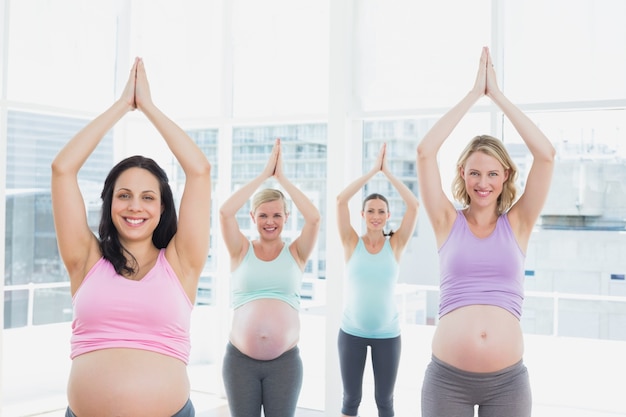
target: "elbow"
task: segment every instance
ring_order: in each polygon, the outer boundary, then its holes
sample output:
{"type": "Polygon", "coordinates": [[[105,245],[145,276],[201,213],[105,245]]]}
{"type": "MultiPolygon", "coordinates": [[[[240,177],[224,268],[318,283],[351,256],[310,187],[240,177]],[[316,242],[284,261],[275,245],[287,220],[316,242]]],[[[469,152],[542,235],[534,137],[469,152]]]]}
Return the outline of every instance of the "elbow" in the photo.
{"type": "Polygon", "coordinates": [[[423,142],[420,142],[417,147],[416,150],[416,157],[417,161],[422,160],[429,157],[430,155],[427,148],[423,144],[423,142]]]}
{"type": "Polygon", "coordinates": [[[211,171],[212,167],[210,163],[207,158],[202,158],[201,162],[197,164],[194,166],[192,171],[188,173],[186,171],[186,175],[194,175],[200,177],[206,177],[210,178],[211,174],[211,171]]]}
{"type": "Polygon", "coordinates": [[[556,149],[551,144],[550,149],[550,158],[553,162],[555,160],[556,156],[556,149]]]}
{"type": "Polygon", "coordinates": [[[223,220],[232,216],[232,214],[222,206],[222,207],[219,208],[219,214],[220,220],[223,220]]]}
{"type": "Polygon", "coordinates": [[[321,223],[321,216],[319,212],[319,211],[316,210],[316,213],[308,218],[307,217],[307,222],[313,226],[316,230],[319,230],[321,223]]]}
{"type": "Polygon", "coordinates": [[[51,164],[51,173],[53,177],[58,177],[58,176],[70,174],[77,175],[77,171],[73,170],[71,167],[66,164],[64,164],[56,158],[55,158],[51,164]]]}
{"type": "Polygon", "coordinates": [[[550,144],[548,148],[546,150],[542,155],[542,157],[543,161],[550,164],[554,164],[556,157],[556,149],[550,144]]]}
{"type": "Polygon", "coordinates": [[[338,209],[343,207],[347,206],[347,202],[343,195],[343,193],[340,193],[336,198],[336,206],[338,209]]]}

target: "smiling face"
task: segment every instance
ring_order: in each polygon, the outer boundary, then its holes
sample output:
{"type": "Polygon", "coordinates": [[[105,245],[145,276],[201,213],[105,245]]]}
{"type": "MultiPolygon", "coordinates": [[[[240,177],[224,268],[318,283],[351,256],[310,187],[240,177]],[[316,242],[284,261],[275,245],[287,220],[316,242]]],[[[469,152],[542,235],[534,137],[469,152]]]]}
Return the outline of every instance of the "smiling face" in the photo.
{"type": "Polygon", "coordinates": [[[508,172],[497,159],[480,151],[473,153],[468,157],[464,166],[460,168],[460,175],[464,179],[466,191],[470,199],[470,205],[478,205],[484,207],[492,205],[497,206],[498,202],[498,198],[502,192],[504,183],[508,177],[508,172]]]}
{"type": "Polygon", "coordinates": [[[378,198],[374,198],[366,201],[364,205],[364,209],[361,216],[365,219],[367,230],[383,230],[390,215],[386,202],[378,198]]]}
{"type": "Polygon", "coordinates": [[[122,242],[128,241],[151,240],[153,233],[159,223],[162,211],[162,207],[159,183],[157,178],[147,170],[140,168],[130,168],[120,174],[115,183],[113,190],[113,197],[111,207],[111,213],[112,221],[122,242]]]}
{"type": "Polygon", "coordinates": [[[272,240],[280,238],[283,228],[288,216],[285,210],[284,202],[280,200],[271,201],[265,202],[259,205],[254,212],[251,212],[251,216],[257,227],[261,240],[272,240]]]}

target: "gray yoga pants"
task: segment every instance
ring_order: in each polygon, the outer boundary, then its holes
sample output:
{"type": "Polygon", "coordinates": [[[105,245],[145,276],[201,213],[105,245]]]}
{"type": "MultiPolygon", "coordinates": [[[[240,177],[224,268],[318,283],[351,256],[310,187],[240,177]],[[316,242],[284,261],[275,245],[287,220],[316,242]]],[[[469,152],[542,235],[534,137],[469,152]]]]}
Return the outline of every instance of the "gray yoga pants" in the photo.
{"type": "Polygon", "coordinates": [[[478,417],[531,417],[532,399],[528,371],[522,361],[499,371],[487,373],[478,373],[464,371],[445,363],[433,356],[431,362],[426,369],[422,389],[422,417],[474,417],[474,406],[478,404],[478,417]]]}
{"type": "Polygon", "coordinates": [[[379,417],[394,417],[394,389],[399,366],[401,351],[401,336],[383,339],[365,338],[351,335],[340,329],[338,337],[338,346],[340,366],[343,384],[343,395],[342,414],[349,416],[356,416],[361,402],[364,370],[367,355],[368,345],[370,348],[375,387],[375,400],[377,405],[379,417]]]}
{"type": "MultiPolygon", "coordinates": [[[[177,412],[173,417],[195,417],[195,409],[190,399],[188,399],[188,400],[185,404],[182,409],[177,412]]],[[[65,415],[65,417],[77,417],[72,411],[69,407],[67,407],[65,415]]]]}
{"type": "Polygon", "coordinates": [[[272,360],[256,360],[242,353],[232,344],[228,343],[223,363],[222,374],[230,411],[232,417],[249,417],[260,416],[262,406],[265,417],[294,417],[303,378],[303,367],[298,346],[294,347],[277,358],[272,360]]]}

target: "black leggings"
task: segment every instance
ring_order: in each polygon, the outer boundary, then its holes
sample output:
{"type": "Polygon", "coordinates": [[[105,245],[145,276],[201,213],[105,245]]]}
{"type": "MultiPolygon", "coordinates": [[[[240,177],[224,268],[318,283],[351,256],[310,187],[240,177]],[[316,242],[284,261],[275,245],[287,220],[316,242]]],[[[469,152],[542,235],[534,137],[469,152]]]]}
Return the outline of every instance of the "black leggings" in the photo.
{"type": "Polygon", "coordinates": [[[383,339],[364,338],[351,335],[339,329],[338,342],[339,359],[343,386],[343,397],[342,414],[349,416],[356,416],[362,397],[362,385],[368,345],[371,349],[371,355],[375,386],[375,400],[377,405],[379,417],[394,417],[394,407],[393,402],[394,390],[401,354],[401,336],[383,339]]]}
{"type": "Polygon", "coordinates": [[[291,417],[295,415],[297,403],[303,380],[303,368],[298,346],[293,348],[272,360],[256,360],[244,354],[233,345],[228,343],[223,363],[222,374],[230,411],[232,417],[251,417],[260,416],[262,406],[265,417],[291,417]]]}
{"type": "MultiPolygon", "coordinates": [[[[195,417],[195,409],[190,399],[189,398],[183,407],[183,408],[176,413],[173,417],[195,417]]],[[[65,417],[77,417],[68,406],[66,410],[66,412],[65,417]]]]}

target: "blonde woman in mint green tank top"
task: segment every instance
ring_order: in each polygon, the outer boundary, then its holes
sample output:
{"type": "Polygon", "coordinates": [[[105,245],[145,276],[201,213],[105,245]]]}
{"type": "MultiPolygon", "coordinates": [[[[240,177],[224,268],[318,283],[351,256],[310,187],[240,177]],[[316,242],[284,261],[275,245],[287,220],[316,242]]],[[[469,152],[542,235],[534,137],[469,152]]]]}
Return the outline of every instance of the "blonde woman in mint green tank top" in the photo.
{"type": "Polygon", "coordinates": [[[387,165],[387,149],[385,143],[381,148],[375,163],[371,170],[348,185],[337,197],[337,220],[346,263],[346,298],[343,316],[338,336],[338,347],[343,389],[342,416],[356,416],[361,401],[364,369],[369,346],[374,374],[377,407],[379,417],[394,417],[393,395],[400,360],[401,346],[400,328],[395,301],[395,291],[399,270],[398,265],[405,248],[415,229],[419,204],[416,197],[407,186],[390,172],[387,165]],[[384,230],[390,214],[387,198],[374,192],[365,198],[361,212],[366,231],[361,235],[353,228],[348,205],[351,198],[365,186],[368,181],[379,173],[383,174],[398,192],[406,205],[401,223],[397,230],[386,234],[384,230]]]}
{"type": "Polygon", "coordinates": [[[441,276],[441,297],[439,319],[432,343],[432,360],[426,371],[422,388],[422,416],[427,417],[473,415],[476,404],[479,417],[527,417],[531,415],[532,403],[528,373],[523,362],[523,338],[520,322],[524,270],[523,263],[530,235],[548,194],[554,163],[555,151],[551,143],[533,122],[508,100],[498,86],[489,48],[483,47],[474,86],[462,100],[436,122],[417,147],[418,179],[422,201],[433,228],[439,252],[441,276]],[[489,97],[508,119],[527,146],[533,158],[523,193],[516,201],[516,168],[502,141],[488,135],[480,135],[471,140],[459,157],[452,189],[454,199],[463,206],[459,211],[451,202],[442,188],[437,155],[441,146],[472,106],[484,96],[489,97]]]}
{"type": "Polygon", "coordinates": [[[230,255],[233,316],[230,335],[223,364],[223,378],[230,411],[232,417],[259,417],[262,409],[266,417],[289,417],[294,415],[302,382],[303,371],[298,348],[300,330],[299,307],[301,282],[305,265],[315,246],[320,224],[320,214],[309,198],[286,177],[283,170],[281,142],[277,139],[263,171],[256,177],[233,193],[220,207],[220,221],[223,238],[230,255]],[[263,189],[254,195],[250,216],[256,226],[258,237],[250,239],[242,233],[236,218],[237,213],[257,190],[269,179],[274,179],[291,198],[305,221],[297,237],[289,244],[282,239],[282,231],[290,215],[283,192],[276,189],[263,189]]]}

